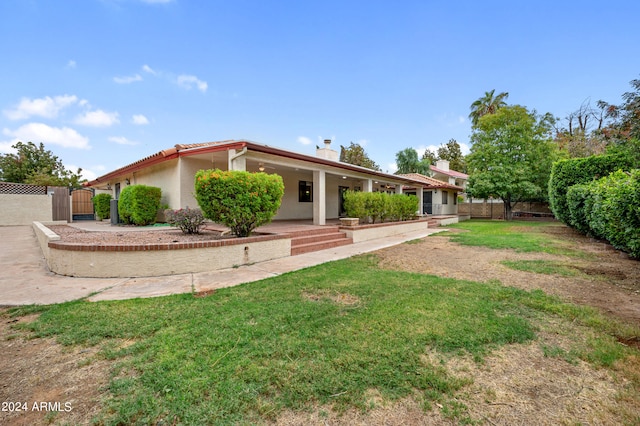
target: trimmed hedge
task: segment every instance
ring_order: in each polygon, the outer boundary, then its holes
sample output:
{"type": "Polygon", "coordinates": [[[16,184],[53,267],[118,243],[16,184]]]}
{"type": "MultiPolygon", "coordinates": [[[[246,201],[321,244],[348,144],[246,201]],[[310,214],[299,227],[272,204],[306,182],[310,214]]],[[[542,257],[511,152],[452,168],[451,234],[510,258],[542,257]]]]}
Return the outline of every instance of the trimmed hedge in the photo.
{"type": "Polygon", "coordinates": [[[640,170],[635,169],[630,172],[617,171],[604,178],[585,184],[572,186],[567,192],[567,199],[570,212],[570,225],[582,232],[595,237],[608,240],[616,248],[628,252],[634,257],[640,258],[640,170]]]}
{"type": "Polygon", "coordinates": [[[102,193],[94,196],[92,200],[94,207],[95,212],[99,220],[106,219],[110,219],[110,202],[112,198],[111,194],[102,193]]]}
{"type": "Polygon", "coordinates": [[[215,222],[229,227],[236,236],[241,237],[249,236],[252,230],[271,221],[280,206],[284,190],[284,184],[281,176],[275,174],[257,173],[251,173],[244,171],[222,171],[217,169],[197,171],[195,178],[195,195],[199,205],[205,217],[215,222]]]}
{"type": "Polygon", "coordinates": [[[620,169],[625,170],[630,170],[633,166],[633,160],[627,156],[621,155],[602,155],[583,158],[569,159],[559,161],[553,164],[549,184],[549,201],[550,207],[556,218],[569,225],[571,221],[569,207],[567,200],[567,192],[571,186],[578,184],[584,184],[608,175],[613,172],[620,169]]]}
{"type": "Polygon", "coordinates": [[[418,207],[418,199],[415,195],[391,194],[380,192],[363,192],[347,191],[344,196],[344,207],[348,217],[359,218],[361,223],[376,223],[376,221],[383,222],[388,219],[395,221],[402,221],[415,218],[418,207]]]}
{"type": "Polygon", "coordinates": [[[132,185],[124,188],[120,194],[118,202],[118,210],[119,216],[125,224],[134,224],[140,226],[150,225],[156,222],[157,213],[160,206],[161,194],[161,188],[143,185],[132,185]]]}

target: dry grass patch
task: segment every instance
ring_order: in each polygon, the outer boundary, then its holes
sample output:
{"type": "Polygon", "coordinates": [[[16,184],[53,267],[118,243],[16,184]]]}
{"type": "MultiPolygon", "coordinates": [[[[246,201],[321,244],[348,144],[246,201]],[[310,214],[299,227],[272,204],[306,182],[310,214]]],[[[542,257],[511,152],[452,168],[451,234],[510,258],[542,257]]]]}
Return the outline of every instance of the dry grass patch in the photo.
{"type": "Polygon", "coordinates": [[[304,299],[316,302],[328,300],[334,303],[339,305],[350,306],[355,306],[361,304],[361,299],[357,296],[347,293],[342,293],[327,289],[322,290],[308,291],[302,291],[302,296],[304,299]]]}

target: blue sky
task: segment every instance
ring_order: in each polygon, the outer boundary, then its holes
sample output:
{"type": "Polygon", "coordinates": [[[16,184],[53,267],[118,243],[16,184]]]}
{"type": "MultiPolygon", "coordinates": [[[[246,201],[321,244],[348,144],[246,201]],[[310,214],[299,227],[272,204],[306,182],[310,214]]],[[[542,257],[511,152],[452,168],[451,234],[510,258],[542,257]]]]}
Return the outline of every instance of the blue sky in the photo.
{"type": "Polygon", "coordinates": [[[233,139],[246,139],[311,155],[324,138],[332,138],[334,148],[357,141],[385,171],[394,172],[395,153],[407,147],[434,149],[454,137],[467,150],[470,132],[469,105],[487,91],[510,92],[508,102],[564,117],[590,98],[592,104],[601,99],[619,105],[632,79],[640,78],[640,1],[588,1],[398,1],[95,0],[1,0],[0,5],[0,82],[0,152],[6,152],[17,140],[42,142],[70,168],[81,167],[90,179],[176,144],[233,139]]]}

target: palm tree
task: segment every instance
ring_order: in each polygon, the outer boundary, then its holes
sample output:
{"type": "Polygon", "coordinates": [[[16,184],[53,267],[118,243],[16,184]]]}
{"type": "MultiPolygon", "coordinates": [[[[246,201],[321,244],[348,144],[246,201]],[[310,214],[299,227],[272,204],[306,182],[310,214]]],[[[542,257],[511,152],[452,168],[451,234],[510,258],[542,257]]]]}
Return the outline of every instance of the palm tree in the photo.
{"type": "Polygon", "coordinates": [[[471,104],[469,117],[472,121],[472,125],[476,126],[479,119],[483,115],[495,113],[498,109],[507,105],[505,99],[509,96],[508,92],[502,92],[494,97],[495,89],[494,89],[489,92],[485,92],[485,95],[471,104]]]}

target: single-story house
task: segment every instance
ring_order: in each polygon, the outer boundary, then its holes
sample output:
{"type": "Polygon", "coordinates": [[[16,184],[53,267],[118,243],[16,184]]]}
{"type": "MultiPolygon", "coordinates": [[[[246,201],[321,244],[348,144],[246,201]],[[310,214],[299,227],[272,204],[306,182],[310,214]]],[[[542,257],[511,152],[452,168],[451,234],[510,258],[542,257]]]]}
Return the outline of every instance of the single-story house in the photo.
{"type": "MultiPolygon", "coordinates": [[[[125,185],[140,184],[155,186],[162,189],[162,203],[173,209],[198,206],[194,196],[194,176],[197,171],[203,169],[240,170],[255,172],[276,173],[283,178],[285,190],[281,206],[274,220],[313,219],[313,224],[324,225],[326,220],[344,216],[343,195],[347,190],[374,192],[403,193],[405,187],[410,189],[424,205],[424,195],[440,188],[430,178],[411,175],[393,175],[338,161],[338,152],[330,148],[331,140],[325,140],[323,148],[317,148],[315,156],[303,154],[245,140],[229,140],[225,141],[190,144],[179,144],[108,173],[86,184],[102,192],[108,191],[116,199],[125,185]]],[[[451,191],[454,200],[456,191],[462,191],[461,187],[446,183],[446,191],[451,191]]],[[[456,214],[457,210],[450,208],[446,214],[456,214]]]]}

